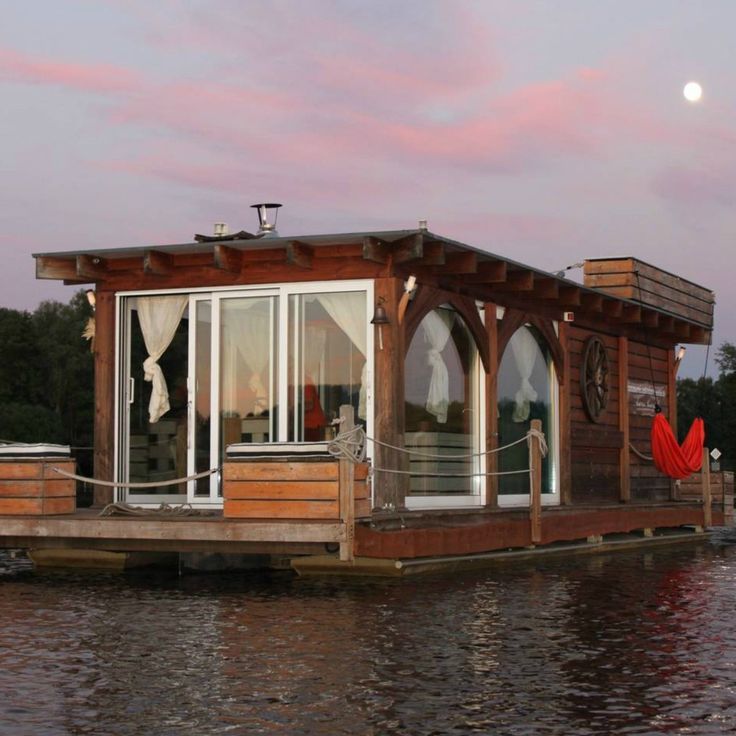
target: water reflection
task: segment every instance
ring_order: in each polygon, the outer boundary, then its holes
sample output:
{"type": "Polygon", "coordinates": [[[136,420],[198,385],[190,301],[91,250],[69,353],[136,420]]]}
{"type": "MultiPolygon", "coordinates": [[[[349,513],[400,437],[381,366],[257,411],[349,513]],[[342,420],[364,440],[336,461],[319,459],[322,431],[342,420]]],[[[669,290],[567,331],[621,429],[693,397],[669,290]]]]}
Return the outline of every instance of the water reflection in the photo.
{"type": "Polygon", "coordinates": [[[734,539],[724,532],[707,544],[513,565],[484,573],[368,583],[299,580],[287,575],[184,577],[32,572],[24,561],[0,558],[0,688],[0,733],[17,734],[354,734],[586,734],[729,733],[736,722],[736,645],[730,631],[736,600],[734,539]]]}

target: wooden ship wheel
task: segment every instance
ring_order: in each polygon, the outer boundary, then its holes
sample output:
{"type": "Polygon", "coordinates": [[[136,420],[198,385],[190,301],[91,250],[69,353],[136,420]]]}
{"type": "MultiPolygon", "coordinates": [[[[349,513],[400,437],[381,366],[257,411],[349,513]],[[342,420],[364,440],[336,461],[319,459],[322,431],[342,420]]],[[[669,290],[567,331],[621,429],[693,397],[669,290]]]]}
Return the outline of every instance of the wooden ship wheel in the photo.
{"type": "Polygon", "coordinates": [[[609,365],[607,353],[604,343],[597,336],[591,336],[585,343],[581,367],[581,390],[585,411],[592,422],[599,422],[607,406],[609,391],[609,365]]]}

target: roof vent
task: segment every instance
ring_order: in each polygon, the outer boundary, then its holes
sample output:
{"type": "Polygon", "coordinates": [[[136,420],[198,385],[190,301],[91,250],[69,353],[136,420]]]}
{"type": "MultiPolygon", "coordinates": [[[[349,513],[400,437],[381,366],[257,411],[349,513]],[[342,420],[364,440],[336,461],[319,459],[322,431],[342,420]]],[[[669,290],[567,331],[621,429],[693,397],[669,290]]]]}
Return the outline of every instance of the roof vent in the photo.
{"type": "Polygon", "coordinates": [[[214,224],[214,237],[222,237],[229,234],[228,224],[219,222],[214,224]]]}
{"type": "Polygon", "coordinates": [[[261,238],[266,237],[279,237],[276,227],[276,223],[278,210],[282,205],[277,203],[258,203],[250,206],[257,209],[259,221],[259,230],[256,236],[261,238]],[[272,214],[273,221],[270,220],[272,214]]]}

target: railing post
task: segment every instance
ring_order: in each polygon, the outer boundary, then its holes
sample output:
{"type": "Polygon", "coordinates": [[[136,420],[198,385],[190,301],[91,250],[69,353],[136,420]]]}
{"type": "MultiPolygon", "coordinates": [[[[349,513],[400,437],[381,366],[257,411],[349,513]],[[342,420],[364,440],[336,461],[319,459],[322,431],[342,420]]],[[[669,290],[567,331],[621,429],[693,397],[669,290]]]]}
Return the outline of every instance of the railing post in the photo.
{"type": "MultiPolygon", "coordinates": [[[[344,531],[344,539],[340,542],[339,557],[341,561],[352,561],[354,557],[354,537],[355,517],[354,494],[354,465],[352,461],[341,455],[339,459],[339,507],[340,521],[344,531]]],[[[338,432],[343,433],[354,429],[354,408],[350,405],[340,405],[340,423],[338,432]]]]}
{"type": "Polygon", "coordinates": [[[709,453],[708,448],[703,447],[701,474],[701,478],[703,502],[703,522],[704,528],[712,527],[712,498],[710,478],[710,472],[709,453]]]}
{"type": "MultiPolygon", "coordinates": [[[[529,447],[530,486],[530,527],[532,544],[539,544],[542,538],[541,517],[541,483],[542,457],[540,439],[535,435],[530,438],[529,447]]],[[[542,432],[542,421],[534,418],[531,422],[531,431],[542,432]]]]}

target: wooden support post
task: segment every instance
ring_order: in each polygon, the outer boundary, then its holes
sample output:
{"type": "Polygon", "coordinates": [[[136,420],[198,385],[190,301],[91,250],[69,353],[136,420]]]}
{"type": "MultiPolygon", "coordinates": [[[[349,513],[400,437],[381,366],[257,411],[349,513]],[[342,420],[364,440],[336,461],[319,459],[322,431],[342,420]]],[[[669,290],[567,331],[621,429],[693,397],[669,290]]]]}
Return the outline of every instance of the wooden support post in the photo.
{"type": "MultiPolygon", "coordinates": [[[[382,298],[390,323],[383,325],[383,350],[375,341],[375,375],[374,380],[375,394],[375,434],[377,439],[398,447],[405,447],[405,429],[404,370],[405,366],[404,331],[407,323],[398,324],[398,306],[403,289],[403,280],[387,277],[375,279],[375,300],[382,298]]],[[[409,485],[409,476],[377,471],[374,476],[374,502],[376,508],[387,510],[404,508],[409,485]]],[[[408,470],[408,459],[405,454],[376,444],[374,451],[374,463],[377,468],[408,470]]]]}
{"type": "MultiPolygon", "coordinates": [[[[674,436],[677,437],[678,428],[677,425],[677,410],[676,377],[679,365],[675,356],[674,351],[668,351],[667,368],[667,396],[666,396],[668,415],[668,420],[672,429],[674,436]]],[[[675,501],[680,499],[680,484],[671,479],[670,484],[670,498],[675,501]]]]}
{"type": "MultiPolygon", "coordinates": [[[[113,292],[105,291],[97,291],[96,296],[95,319],[96,325],[94,347],[95,384],[94,401],[94,447],[93,456],[94,476],[97,480],[113,481],[114,435],[114,424],[113,409],[115,401],[115,300],[113,292]]],[[[114,501],[112,487],[95,486],[93,493],[93,507],[100,508],[114,501]]]]}
{"type": "MultiPolygon", "coordinates": [[[[341,561],[353,561],[354,555],[355,508],[354,499],[354,463],[348,458],[341,456],[339,460],[339,506],[340,522],[344,530],[344,539],[340,542],[339,557],[341,561]]],[[[340,405],[340,432],[348,432],[354,428],[354,409],[352,405],[340,405]]]]}
{"type": "Polygon", "coordinates": [[[619,428],[622,434],[622,444],[619,454],[619,466],[620,482],[619,495],[621,503],[628,503],[631,498],[631,492],[630,433],[628,387],[629,373],[629,353],[628,338],[623,336],[618,338],[618,373],[619,379],[618,383],[619,403],[619,428]]]}
{"type": "Polygon", "coordinates": [[[498,477],[495,473],[498,469],[498,453],[489,451],[498,448],[498,432],[497,391],[498,369],[500,362],[500,357],[498,353],[498,331],[497,308],[494,303],[486,303],[484,307],[485,326],[489,350],[489,370],[486,376],[486,399],[485,403],[486,419],[486,452],[490,453],[486,455],[486,496],[485,503],[486,507],[494,508],[498,506],[498,477]]]}
{"type": "Polygon", "coordinates": [[[572,477],[571,458],[572,454],[570,397],[571,397],[571,365],[569,340],[570,324],[566,322],[559,322],[559,340],[563,358],[563,367],[561,379],[560,412],[560,446],[559,450],[560,458],[560,497],[562,505],[572,505],[572,477]]]}
{"type": "MultiPolygon", "coordinates": [[[[538,437],[533,436],[529,444],[530,482],[531,480],[530,497],[530,512],[531,540],[532,544],[540,544],[542,536],[541,533],[542,529],[541,512],[541,492],[542,462],[541,445],[538,437]]],[[[531,421],[531,429],[540,432],[542,431],[542,424],[541,420],[535,419],[531,421]]]]}
{"type": "Polygon", "coordinates": [[[710,474],[709,451],[705,446],[703,449],[701,473],[703,504],[703,524],[704,528],[708,528],[712,526],[712,497],[710,479],[710,474]]]}

